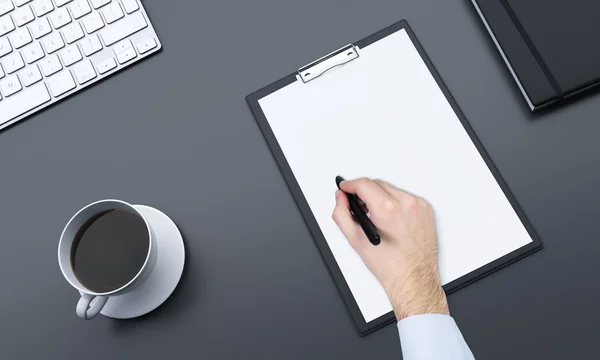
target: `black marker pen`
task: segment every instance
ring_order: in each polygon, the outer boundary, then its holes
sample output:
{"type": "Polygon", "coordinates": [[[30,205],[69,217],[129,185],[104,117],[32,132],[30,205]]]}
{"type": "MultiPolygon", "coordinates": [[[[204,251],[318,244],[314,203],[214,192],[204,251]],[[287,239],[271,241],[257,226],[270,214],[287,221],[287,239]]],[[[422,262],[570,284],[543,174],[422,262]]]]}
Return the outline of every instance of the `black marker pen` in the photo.
{"type": "MultiPolygon", "coordinates": [[[[359,199],[356,195],[347,193],[345,194],[348,196],[350,207],[351,213],[360,225],[366,236],[372,244],[376,246],[381,243],[381,238],[376,228],[367,215],[359,203],[359,199]]],[[[341,190],[340,183],[346,180],[342,177],[337,175],[336,180],[337,187],[341,190]]]]}

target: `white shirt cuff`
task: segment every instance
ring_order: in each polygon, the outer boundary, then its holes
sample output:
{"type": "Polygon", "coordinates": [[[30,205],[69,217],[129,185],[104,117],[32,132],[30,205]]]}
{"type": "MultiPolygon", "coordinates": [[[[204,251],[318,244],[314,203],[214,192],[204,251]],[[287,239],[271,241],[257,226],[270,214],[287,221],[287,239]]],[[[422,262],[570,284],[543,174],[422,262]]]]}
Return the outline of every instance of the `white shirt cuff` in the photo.
{"type": "Polygon", "coordinates": [[[410,317],[399,321],[397,325],[398,327],[404,360],[475,360],[460,331],[453,318],[447,315],[437,314],[425,314],[410,317]]]}

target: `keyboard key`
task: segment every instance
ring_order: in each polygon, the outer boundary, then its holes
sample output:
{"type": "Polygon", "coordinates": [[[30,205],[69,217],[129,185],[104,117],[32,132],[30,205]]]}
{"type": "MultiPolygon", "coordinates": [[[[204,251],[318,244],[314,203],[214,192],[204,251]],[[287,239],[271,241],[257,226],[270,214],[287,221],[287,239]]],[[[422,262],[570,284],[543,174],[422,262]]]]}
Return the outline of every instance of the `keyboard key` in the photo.
{"type": "Polygon", "coordinates": [[[71,74],[69,70],[64,70],[56,75],[49,78],[48,83],[53,96],[57,97],[75,88],[76,85],[71,74]]]}
{"type": "Polygon", "coordinates": [[[141,42],[136,46],[140,54],[143,54],[157,47],[157,44],[154,38],[151,38],[141,42]]]}
{"type": "Polygon", "coordinates": [[[25,57],[26,63],[30,64],[44,57],[44,52],[40,44],[36,42],[24,48],[22,51],[25,57]]]}
{"type": "Polygon", "coordinates": [[[2,59],[2,63],[3,67],[7,74],[10,74],[24,67],[24,63],[22,58],[19,52],[15,52],[9,55],[8,55],[2,59]]]}
{"type": "Polygon", "coordinates": [[[0,125],[5,123],[47,102],[51,99],[47,89],[43,83],[30,87],[27,92],[23,92],[13,96],[0,102],[0,125]]]}
{"type": "Polygon", "coordinates": [[[113,50],[115,54],[118,54],[125,51],[126,50],[132,48],[132,45],[130,40],[128,39],[121,41],[116,44],[113,46],[113,50]]]}
{"type": "Polygon", "coordinates": [[[123,6],[124,4],[125,11],[129,14],[139,9],[139,5],[138,5],[136,0],[122,0],[123,6]]]}
{"type": "Polygon", "coordinates": [[[33,4],[33,7],[37,16],[40,17],[48,13],[53,10],[54,10],[54,7],[51,0],[35,0],[33,4]]]}
{"type": "Polygon", "coordinates": [[[47,34],[51,32],[52,30],[48,21],[47,18],[40,18],[33,23],[30,28],[35,39],[38,39],[47,34]]]}
{"type": "Polygon", "coordinates": [[[62,66],[56,54],[47,57],[43,60],[40,63],[44,76],[48,77],[49,76],[61,70],[62,66]]]}
{"type": "Polygon", "coordinates": [[[43,39],[43,43],[47,53],[50,54],[64,47],[64,45],[65,45],[61,36],[58,32],[54,32],[43,39]]]}
{"type": "Polygon", "coordinates": [[[18,6],[21,6],[33,0],[15,0],[15,4],[18,6]]]}
{"type": "Polygon", "coordinates": [[[33,87],[27,92],[18,94],[0,102],[0,125],[12,120],[21,115],[47,102],[51,99],[49,94],[44,84],[40,84],[34,87],[33,87]]]}
{"type": "Polygon", "coordinates": [[[64,28],[63,32],[66,42],[69,44],[84,37],[84,33],[79,23],[74,23],[64,28]]]}
{"type": "Polygon", "coordinates": [[[103,74],[115,68],[117,65],[114,59],[115,58],[110,58],[103,61],[96,65],[99,74],[103,74]]]}
{"type": "Polygon", "coordinates": [[[22,89],[22,87],[17,76],[15,75],[11,75],[2,80],[0,80],[0,90],[5,97],[8,97],[18,92],[22,89]]]}
{"type": "Polygon", "coordinates": [[[30,6],[28,5],[18,9],[14,12],[13,16],[17,25],[19,27],[24,25],[34,20],[35,18],[30,6]]]}
{"type": "Polygon", "coordinates": [[[102,12],[108,24],[112,23],[118,20],[119,19],[123,18],[124,14],[119,3],[114,3],[109,6],[103,9],[102,12]]]}
{"type": "Polygon", "coordinates": [[[4,35],[14,30],[15,26],[10,15],[7,15],[3,17],[0,17],[0,36],[4,35]]]}
{"type": "Polygon", "coordinates": [[[104,27],[104,23],[101,16],[99,12],[94,12],[94,13],[90,15],[82,20],[83,25],[87,33],[90,34],[98,30],[103,27],[104,27]]]}
{"type": "Polygon", "coordinates": [[[53,12],[50,16],[54,29],[58,29],[62,27],[71,22],[71,18],[67,9],[65,8],[60,8],[53,12]]]}
{"type": "Polygon", "coordinates": [[[31,36],[27,28],[21,28],[11,34],[10,39],[15,48],[16,49],[20,48],[25,45],[30,43],[32,40],[31,36]]]}
{"type": "Polygon", "coordinates": [[[92,5],[94,9],[98,9],[105,5],[109,4],[112,1],[110,0],[91,0],[92,5]]]}
{"type": "Polygon", "coordinates": [[[94,34],[93,34],[84,39],[80,44],[85,55],[85,56],[89,56],[101,50],[102,46],[98,38],[98,35],[94,34]]]}
{"type": "Polygon", "coordinates": [[[83,84],[93,79],[97,76],[95,71],[89,59],[85,59],[85,60],[74,66],[73,70],[79,84],[83,84]]]}
{"type": "Polygon", "coordinates": [[[62,58],[64,65],[68,67],[69,66],[81,60],[83,58],[79,49],[76,45],[73,45],[66,48],[59,53],[61,58],[62,58]]]}
{"type": "Polygon", "coordinates": [[[106,46],[110,46],[118,41],[127,37],[147,27],[147,23],[141,12],[139,12],[127,17],[120,21],[104,29],[100,33],[106,46]]]}
{"type": "Polygon", "coordinates": [[[36,83],[41,80],[42,80],[42,76],[40,71],[37,65],[33,65],[19,72],[18,74],[23,83],[24,86],[28,87],[36,83]]]}
{"type": "Polygon", "coordinates": [[[12,48],[7,38],[3,37],[4,38],[0,38],[0,57],[1,57],[11,52],[12,50],[12,48]]]}
{"type": "Polygon", "coordinates": [[[13,2],[9,0],[5,1],[0,0],[0,16],[1,16],[13,10],[14,8],[13,2]]]}
{"type": "MultiPolygon", "coordinates": [[[[5,75],[5,74],[1,66],[0,67],[0,79],[2,79],[5,75]]],[[[1,96],[0,98],[1,100],[1,96]]]]}
{"type": "Polygon", "coordinates": [[[64,5],[72,1],[73,0],[55,0],[56,5],[59,7],[64,5]]]}
{"type": "Polygon", "coordinates": [[[78,19],[90,13],[91,9],[87,0],[76,0],[75,2],[70,5],[69,6],[70,9],[72,14],[75,19],[78,19]]]}
{"type": "Polygon", "coordinates": [[[117,60],[121,65],[137,57],[137,55],[129,39],[127,39],[117,43],[113,48],[113,50],[117,56],[117,60]]]}
{"type": "Polygon", "coordinates": [[[120,64],[123,64],[137,57],[137,55],[135,51],[135,49],[131,48],[127,50],[118,54],[117,55],[117,59],[120,64]]]}

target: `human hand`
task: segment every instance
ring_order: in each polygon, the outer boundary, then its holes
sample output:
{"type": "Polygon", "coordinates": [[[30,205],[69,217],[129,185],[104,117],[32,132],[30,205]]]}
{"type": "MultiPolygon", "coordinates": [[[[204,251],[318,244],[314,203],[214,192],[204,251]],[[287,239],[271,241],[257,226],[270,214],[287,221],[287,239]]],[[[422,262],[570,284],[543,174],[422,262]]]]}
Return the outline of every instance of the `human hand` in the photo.
{"type": "Polygon", "coordinates": [[[446,296],[441,286],[438,269],[437,241],[433,209],[425,200],[400,190],[381,180],[370,180],[364,178],[352,181],[345,181],[340,184],[342,191],[336,191],[336,207],[333,214],[334,220],[359,256],[385,289],[398,320],[411,316],[430,313],[449,314],[446,296]],[[355,194],[363,201],[370,212],[370,218],[380,233],[383,242],[378,246],[372,246],[360,226],[353,218],[350,211],[348,197],[344,192],[355,194]]]}

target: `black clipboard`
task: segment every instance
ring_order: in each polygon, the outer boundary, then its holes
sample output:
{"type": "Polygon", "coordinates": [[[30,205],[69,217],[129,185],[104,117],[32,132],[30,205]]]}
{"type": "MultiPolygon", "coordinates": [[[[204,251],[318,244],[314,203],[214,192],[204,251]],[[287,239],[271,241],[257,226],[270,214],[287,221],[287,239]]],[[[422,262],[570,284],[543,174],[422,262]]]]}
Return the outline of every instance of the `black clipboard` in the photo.
{"type": "MultiPolygon", "coordinates": [[[[391,312],[367,323],[364,319],[322,232],[309,206],[260,105],[259,100],[297,81],[311,81],[303,76],[307,66],[298,71],[248,96],[247,101],[303,216],[336,284],[361,336],[366,335],[384,326],[396,322],[395,315],[391,312]]],[[[444,290],[448,295],[541,249],[543,245],[538,236],[487,153],[470,126],[406,21],[402,20],[356,43],[359,48],[364,48],[400,30],[405,30],[471,139],[532,239],[532,242],[472,272],[445,285],[444,290]]],[[[334,55],[344,52],[351,56],[351,46],[341,49],[316,61],[309,66],[326,61],[334,55]]],[[[312,74],[313,78],[319,76],[323,73],[312,74]]]]}

